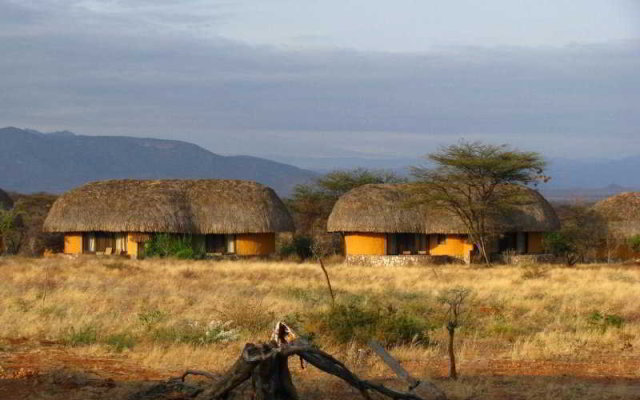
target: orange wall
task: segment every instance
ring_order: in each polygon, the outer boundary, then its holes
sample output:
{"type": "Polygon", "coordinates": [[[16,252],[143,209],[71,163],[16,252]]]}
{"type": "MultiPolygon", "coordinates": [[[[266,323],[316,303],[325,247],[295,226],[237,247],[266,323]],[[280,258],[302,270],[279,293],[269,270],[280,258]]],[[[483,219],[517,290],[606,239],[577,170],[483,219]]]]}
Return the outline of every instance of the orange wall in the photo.
{"type": "Polygon", "coordinates": [[[64,237],[64,254],[83,254],[83,237],[82,233],[66,233],[64,237]]]}
{"type": "Polygon", "coordinates": [[[275,252],[275,233],[262,233],[258,234],[240,234],[236,235],[235,251],[237,255],[243,256],[260,255],[268,255],[275,252]]]}
{"type": "Polygon", "coordinates": [[[131,258],[136,259],[142,256],[141,252],[139,251],[143,249],[143,243],[139,243],[133,240],[134,239],[133,235],[131,233],[127,234],[127,253],[131,258]]]}
{"type": "Polygon", "coordinates": [[[528,232],[528,245],[527,254],[540,254],[544,253],[543,242],[543,233],[537,232],[528,232]]]}
{"type": "Polygon", "coordinates": [[[386,255],[386,242],[387,238],[385,233],[345,233],[344,237],[345,241],[345,249],[346,255],[386,255]]]}
{"type": "Polygon", "coordinates": [[[460,235],[447,235],[444,243],[438,244],[437,241],[437,235],[429,235],[429,255],[436,255],[461,256],[467,256],[472,251],[473,247],[468,241],[466,236],[460,235]]]}

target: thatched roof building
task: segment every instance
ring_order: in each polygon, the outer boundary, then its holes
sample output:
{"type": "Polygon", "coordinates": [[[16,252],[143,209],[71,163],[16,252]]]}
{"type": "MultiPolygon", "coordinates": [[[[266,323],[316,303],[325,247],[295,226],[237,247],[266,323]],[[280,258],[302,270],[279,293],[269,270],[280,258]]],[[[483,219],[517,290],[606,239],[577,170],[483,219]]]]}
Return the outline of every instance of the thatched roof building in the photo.
{"type": "MultiPolygon", "coordinates": [[[[459,218],[440,209],[434,209],[427,206],[412,204],[411,184],[370,184],[353,189],[338,200],[328,220],[328,231],[334,232],[416,233],[427,234],[466,234],[467,231],[459,218]]],[[[521,187],[527,204],[516,207],[500,218],[499,224],[504,231],[535,232],[547,232],[559,229],[560,222],[553,208],[543,196],[533,189],[521,187]]]]}
{"type": "Polygon", "coordinates": [[[203,234],[267,233],[294,230],[293,221],[284,204],[272,189],[254,182],[235,180],[111,180],[90,183],[65,193],[54,203],[44,224],[44,230],[50,232],[152,232],[203,234]]]}
{"type": "Polygon", "coordinates": [[[13,207],[13,201],[9,195],[4,191],[0,188],[0,209],[6,210],[9,209],[13,207]]]}
{"type": "Polygon", "coordinates": [[[594,205],[594,210],[607,221],[610,231],[615,235],[623,237],[629,237],[640,234],[640,192],[626,192],[605,199],[600,201],[594,205]]]}

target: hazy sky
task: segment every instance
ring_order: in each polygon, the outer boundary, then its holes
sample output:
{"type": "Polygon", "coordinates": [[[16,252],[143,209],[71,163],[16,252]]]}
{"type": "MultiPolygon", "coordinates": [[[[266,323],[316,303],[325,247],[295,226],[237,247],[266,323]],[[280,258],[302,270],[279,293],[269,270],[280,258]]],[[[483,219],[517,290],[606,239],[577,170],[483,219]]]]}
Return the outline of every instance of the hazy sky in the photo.
{"type": "Polygon", "coordinates": [[[187,140],[222,154],[250,154],[282,159],[291,154],[303,157],[413,157],[462,138],[512,144],[521,148],[539,150],[551,157],[620,157],[640,154],[640,0],[547,0],[454,1],[404,0],[238,0],[234,1],[174,0],[0,0],[0,126],[28,127],[45,131],[67,129],[78,133],[147,136],[187,140]]]}

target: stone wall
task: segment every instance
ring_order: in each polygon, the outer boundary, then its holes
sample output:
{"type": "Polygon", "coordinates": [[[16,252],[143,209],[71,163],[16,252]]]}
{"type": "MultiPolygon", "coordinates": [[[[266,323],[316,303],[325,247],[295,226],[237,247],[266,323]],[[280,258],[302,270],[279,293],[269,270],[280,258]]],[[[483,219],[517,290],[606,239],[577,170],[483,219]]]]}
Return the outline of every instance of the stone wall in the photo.
{"type": "Polygon", "coordinates": [[[346,264],[351,265],[381,267],[410,266],[417,266],[438,264],[459,263],[457,264],[464,263],[464,260],[449,256],[414,255],[346,255],[346,264]]]}
{"type": "Polygon", "coordinates": [[[551,263],[555,263],[557,261],[555,256],[551,254],[518,254],[510,255],[496,254],[491,257],[493,262],[518,265],[523,264],[551,263]]]}

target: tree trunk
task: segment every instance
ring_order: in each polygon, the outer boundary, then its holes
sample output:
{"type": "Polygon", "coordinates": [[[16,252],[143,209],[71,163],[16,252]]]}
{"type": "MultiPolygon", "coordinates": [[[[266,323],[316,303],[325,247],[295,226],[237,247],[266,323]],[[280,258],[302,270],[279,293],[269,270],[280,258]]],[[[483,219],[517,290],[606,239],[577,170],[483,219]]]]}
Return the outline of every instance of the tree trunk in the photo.
{"type": "Polygon", "coordinates": [[[448,351],[450,360],[450,366],[449,377],[452,379],[457,380],[457,375],[455,355],[454,348],[454,343],[455,327],[450,325],[447,328],[449,335],[448,351]]]}

